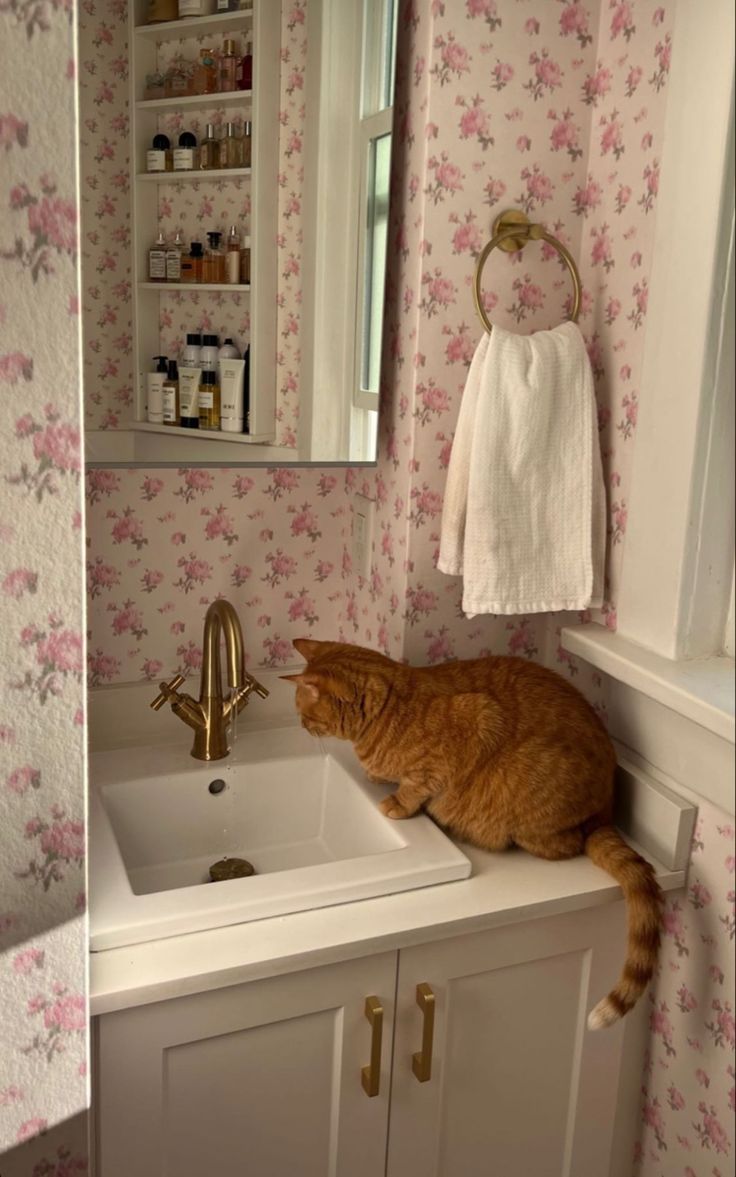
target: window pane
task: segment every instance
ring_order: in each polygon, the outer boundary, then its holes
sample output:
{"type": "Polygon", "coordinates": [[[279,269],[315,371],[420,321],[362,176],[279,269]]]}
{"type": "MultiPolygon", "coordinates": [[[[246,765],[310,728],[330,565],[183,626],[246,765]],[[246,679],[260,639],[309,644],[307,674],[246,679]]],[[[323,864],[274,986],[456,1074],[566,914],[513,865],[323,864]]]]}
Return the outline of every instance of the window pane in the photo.
{"type": "Polygon", "coordinates": [[[380,370],[387,239],[391,145],[391,134],[386,134],[371,141],[369,151],[367,216],[365,250],[365,275],[362,342],[361,387],[364,391],[378,392],[380,370]]]}

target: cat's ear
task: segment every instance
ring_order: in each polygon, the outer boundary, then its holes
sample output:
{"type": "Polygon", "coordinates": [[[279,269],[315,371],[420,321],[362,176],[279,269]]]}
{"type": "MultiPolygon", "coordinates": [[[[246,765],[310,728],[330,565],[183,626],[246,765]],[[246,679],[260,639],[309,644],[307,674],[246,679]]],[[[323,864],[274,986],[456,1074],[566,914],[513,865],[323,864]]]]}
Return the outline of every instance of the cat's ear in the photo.
{"type": "Polygon", "coordinates": [[[301,656],[309,663],[316,655],[321,647],[324,643],[313,639],[303,638],[297,638],[292,640],[293,645],[301,656]]]}
{"type": "Polygon", "coordinates": [[[283,680],[294,682],[297,686],[301,685],[315,701],[319,698],[320,693],[316,677],[301,673],[278,676],[283,680]]]}

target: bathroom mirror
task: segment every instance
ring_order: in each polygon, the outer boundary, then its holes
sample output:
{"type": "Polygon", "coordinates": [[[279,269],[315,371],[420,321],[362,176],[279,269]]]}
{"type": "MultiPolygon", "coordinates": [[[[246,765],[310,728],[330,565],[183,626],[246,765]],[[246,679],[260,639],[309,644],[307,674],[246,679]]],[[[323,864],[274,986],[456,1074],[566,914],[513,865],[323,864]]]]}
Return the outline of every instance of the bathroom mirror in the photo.
{"type": "Polygon", "coordinates": [[[86,459],[90,466],[212,466],[375,462],[384,299],[395,50],[396,0],[142,0],[118,0],[104,16],[90,3],[79,10],[82,240],[82,309],[86,459]]]}

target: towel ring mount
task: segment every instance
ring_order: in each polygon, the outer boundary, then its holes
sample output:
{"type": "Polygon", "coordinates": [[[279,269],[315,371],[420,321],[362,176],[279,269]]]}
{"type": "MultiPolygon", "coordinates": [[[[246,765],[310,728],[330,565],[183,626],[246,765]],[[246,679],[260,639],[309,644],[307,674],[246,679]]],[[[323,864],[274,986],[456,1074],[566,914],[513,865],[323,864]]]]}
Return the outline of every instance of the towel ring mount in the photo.
{"type": "Polygon", "coordinates": [[[540,240],[548,243],[557,251],[565,263],[572,279],[574,295],[573,305],[570,317],[571,321],[577,322],[581,301],[581,281],[575,262],[567,248],[557,239],[546,231],[542,225],[531,223],[527,215],[522,210],[512,209],[499,215],[493,223],[491,240],[487,243],[479,256],[476,267],[473,291],[476,310],[486,331],[490,334],[492,330],[492,325],[482,303],[481,281],[483,268],[490,253],[497,247],[507,252],[518,252],[531,240],[540,240]]]}

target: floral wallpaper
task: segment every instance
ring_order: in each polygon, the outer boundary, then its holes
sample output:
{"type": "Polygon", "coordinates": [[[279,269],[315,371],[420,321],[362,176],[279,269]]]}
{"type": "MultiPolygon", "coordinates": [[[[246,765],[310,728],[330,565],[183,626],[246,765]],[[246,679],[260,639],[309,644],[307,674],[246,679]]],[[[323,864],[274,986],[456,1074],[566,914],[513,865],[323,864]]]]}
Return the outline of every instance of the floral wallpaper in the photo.
{"type": "Polygon", "coordinates": [[[75,155],[75,44],[71,5],[44,1],[7,0],[0,4],[0,77],[13,80],[0,97],[0,414],[0,1002],[0,1167],[4,1177],[35,1177],[86,1172],[87,1033],[85,891],[84,617],[80,425],[78,243],[75,155]]]}
{"type": "MultiPolygon", "coordinates": [[[[89,430],[125,430],[134,414],[131,285],[131,215],[129,117],[128,3],[124,0],[82,0],[79,11],[83,289],[85,424],[89,430]]],[[[301,299],[302,199],[305,108],[303,96],[306,55],[306,0],[293,0],[282,7],[278,197],[279,293],[277,311],[277,354],[276,445],[296,447],[298,419],[300,307],[301,299]]],[[[158,185],[159,225],[170,240],[179,228],[187,244],[195,239],[206,244],[206,232],[237,225],[242,237],[250,234],[250,179],[212,181],[204,178],[194,182],[158,185]]],[[[249,295],[172,291],[148,296],[160,317],[160,351],[175,359],[184,347],[186,331],[204,330],[231,337],[242,351],[250,340],[249,295]]],[[[174,143],[183,130],[193,131],[200,141],[208,121],[219,129],[229,120],[242,125],[242,109],[224,107],[183,116],[181,112],[159,117],[158,126],[174,143]]],[[[162,43],[158,53],[158,68],[165,69],[173,60],[192,60],[207,37],[162,43]]]]}
{"type": "Polygon", "coordinates": [[[643,1079],[642,1129],[637,1147],[635,1177],[727,1177],[734,1172],[734,1113],[736,1109],[735,1032],[734,1008],[735,854],[733,818],[701,801],[692,849],[687,890],[668,894],[664,917],[664,933],[656,980],[651,993],[651,1035],[643,1079]]]}
{"type": "MultiPolygon", "coordinates": [[[[615,629],[640,381],[670,55],[673,42],[674,5],[641,0],[438,0],[430,6],[407,0],[400,5],[389,277],[378,465],[367,469],[301,469],[92,471],[88,477],[89,671],[93,686],[197,669],[204,609],[221,592],[240,608],[251,666],[293,662],[290,638],[302,634],[344,637],[424,664],[491,651],[544,658],[547,627],[539,618],[463,618],[459,582],[435,571],[445,474],[462,390],[479,333],[471,293],[474,264],[498,213],[511,205],[544,222],[577,257],[584,288],[580,321],[595,375],[601,443],[609,495],[607,585],[601,621],[615,629]],[[357,493],[375,500],[375,523],[369,573],[351,567],[351,515],[357,493]]],[[[726,936],[732,936],[732,834],[724,817],[705,808],[693,854],[692,881],[703,888],[669,902],[667,936],[653,1008],[651,1065],[645,1079],[637,1177],[725,1177],[733,1158],[728,1109],[732,1102],[733,975],[726,959],[726,936]],[[676,1004],[683,985],[699,1005],[688,1013],[676,1004]],[[670,1020],[672,1056],[660,1040],[662,1015],[670,1020]],[[668,1101],[670,1084],[684,1103],[678,1114],[668,1101]],[[683,953],[669,928],[684,926],[683,953]],[[723,1026],[722,1046],[707,1025],[723,1026]],[[692,1036],[701,1049],[685,1045],[689,1025],[692,1036]]],[[[570,297],[569,277],[552,250],[532,244],[519,256],[494,254],[484,272],[484,300],[492,319],[511,329],[530,332],[560,321],[570,297]]],[[[558,647],[558,667],[579,683],[584,671],[558,647]]]]}

